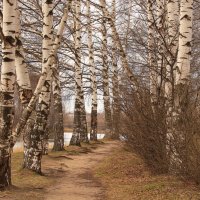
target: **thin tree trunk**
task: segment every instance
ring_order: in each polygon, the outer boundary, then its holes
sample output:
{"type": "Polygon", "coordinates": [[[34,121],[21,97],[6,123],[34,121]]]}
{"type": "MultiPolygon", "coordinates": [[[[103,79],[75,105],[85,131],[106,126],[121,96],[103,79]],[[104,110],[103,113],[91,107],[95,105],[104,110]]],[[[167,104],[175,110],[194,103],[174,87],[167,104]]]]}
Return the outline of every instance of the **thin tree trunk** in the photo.
{"type": "MultiPolygon", "coordinates": [[[[119,133],[120,127],[120,111],[119,94],[119,85],[118,74],[117,57],[117,46],[114,37],[115,34],[114,33],[112,29],[112,73],[113,71],[112,81],[113,103],[112,107],[113,111],[113,134],[110,136],[114,139],[118,139],[119,137],[120,131],[119,133]]],[[[116,1],[114,0],[112,2],[112,18],[115,23],[116,20],[116,1]]]]}
{"type": "Polygon", "coordinates": [[[167,150],[167,154],[170,158],[170,152],[173,151],[173,145],[171,145],[171,139],[173,142],[173,121],[174,97],[174,93],[175,75],[178,47],[178,37],[179,31],[178,33],[179,25],[179,11],[180,13],[179,4],[179,0],[168,0],[167,5],[167,17],[168,37],[168,44],[169,48],[168,57],[168,63],[166,67],[166,71],[165,92],[166,105],[167,113],[166,121],[167,127],[167,147],[166,145],[167,150]]]}
{"type": "Polygon", "coordinates": [[[15,74],[15,42],[16,44],[15,35],[15,28],[16,30],[15,17],[16,1],[14,0],[6,1],[8,0],[3,0],[3,22],[2,26],[4,38],[2,42],[2,52],[3,60],[2,58],[1,77],[1,102],[0,106],[1,110],[0,115],[1,120],[0,133],[0,189],[11,185],[11,151],[9,143],[9,138],[12,134],[12,130],[14,114],[14,96],[15,74]]]}
{"type": "MultiPolygon", "coordinates": [[[[41,94],[39,96],[38,108],[36,118],[36,122],[40,120],[41,126],[36,127],[40,129],[42,138],[42,145],[43,153],[44,155],[48,154],[48,144],[49,132],[47,126],[47,122],[49,114],[50,109],[51,89],[51,81],[52,77],[51,76],[47,76],[46,80],[43,87],[42,88],[41,94]]],[[[53,0],[47,1],[44,0],[42,8],[44,17],[43,20],[43,34],[42,55],[42,73],[46,67],[46,64],[52,48],[53,44],[53,0]]]]}
{"type": "Polygon", "coordinates": [[[179,37],[179,49],[177,59],[175,89],[175,112],[173,113],[174,117],[174,126],[175,130],[173,134],[173,139],[172,144],[174,148],[170,158],[171,158],[171,170],[184,170],[182,164],[182,163],[186,164],[187,160],[186,156],[187,142],[187,138],[182,127],[182,123],[184,123],[185,117],[187,115],[188,99],[188,92],[190,80],[190,63],[191,57],[192,35],[193,11],[193,0],[181,0],[180,9],[180,25],[179,32],[180,30],[179,37]]]}
{"type": "Polygon", "coordinates": [[[156,85],[157,87],[157,91],[156,104],[160,104],[162,99],[163,99],[164,89],[165,73],[166,69],[164,59],[164,52],[165,46],[164,48],[165,32],[165,5],[164,1],[166,0],[156,0],[157,4],[157,14],[156,27],[157,35],[156,33],[157,45],[157,81],[156,85]]]}
{"type": "Polygon", "coordinates": [[[59,76],[58,65],[53,72],[53,80],[52,85],[53,97],[54,101],[53,103],[55,116],[54,114],[54,124],[53,128],[54,134],[54,142],[53,151],[63,151],[64,149],[64,133],[63,116],[62,101],[60,83],[59,76]]]}
{"type": "MultiPolygon", "coordinates": [[[[103,79],[103,94],[104,106],[105,118],[106,134],[110,137],[111,137],[113,129],[112,124],[112,120],[111,105],[110,101],[109,80],[109,71],[107,53],[108,55],[107,48],[107,26],[106,28],[107,20],[105,14],[104,9],[102,9],[102,13],[103,13],[102,20],[101,28],[102,34],[102,62],[103,70],[102,68],[103,75],[102,73],[103,79]]],[[[105,8],[106,7],[106,3],[105,2],[101,2],[101,4],[102,8],[105,8]]]]}
{"type": "MultiPolygon", "coordinates": [[[[47,132],[46,128],[47,124],[47,120],[49,112],[50,99],[51,81],[51,74],[47,75],[47,76],[39,96],[39,100],[38,105],[36,108],[36,117],[33,129],[30,136],[31,141],[30,150],[26,152],[28,153],[26,160],[27,161],[25,167],[36,172],[41,173],[41,163],[42,153],[43,153],[47,154],[46,149],[46,144],[43,140],[49,140],[45,137],[47,137],[47,132]]],[[[47,60],[49,59],[50,53],[52,49],[53,44],[52,39],[52,35],[53,13],[53,1],[48,1],[44,0],[42,3],[43,19],[43,33],[42,56],[42,73],[44,72],[47,67],[47,60]]]]}
{"type": "MultiPolygon", "coordinates": [[[[28,69],[28,67],[25,61],[24,51],[23,48],[21,38],[21,33],[20,16],[20,12],[17,4],[16,11],[16,47],[15,56],[16,75],[17,79],[16,79],[19,89],[20,98],[23,109],[26,108],[31,98],[33,93],[32,90],[30,80],[28,69]]],[[[24,129],[23,139],[24,143],[24,161],[23,166],[26,167],[28,158],[28,151],[30,148],[31,141],[30,134],[32,130],[34,122],[34,120],[35,112],[33,112],[31,117],[29,119],[25,128],[24,129]]]]}
{"type": "Polygon", "coordinates": [[[87,12],[88,22],[87,20],[88,25],[87,30],[88,28],[88,40],[89,58],[90,73],[91,81],[92,97],[92,101],[91,118],[91,122],[90,139],[92,141],[97,141],[97,89],[96,72],[94,60],[94,52],[92,36],[92,24],[91,17],[90,2],[91,1],[87,0],[87,12]]]}
{"type": "Polygon", "coordinates": [[[73,134],[70,143],[70,145],[80,145],[80,142],[88,142],[87,129],[87,125],[85,107],[84,101],[83,86],[82,78],[81,61],[81,25],[80,21],[81,9],[81,4],[80,0],[76,0],[75,9],[75,17],[76,15],[75,22],[75,49],[75,89],[76,93],[75,102],[74,119],[74,123],[73,134]]]}
{"type": "Polygon", "coordinates": [[[155,1],[149,0],[148,0],[147,5],[148,11],[147,9],[148,19],[148,62],[150,70],[150,91],[152,107],[152,108],[155,113],[155,107],[157,100],[157,78],[158,76],[156,68],[156,63],[154,55],[154,43],[155,27],[155,23],[153,9],[154,4],[152,3],[155,1]]]}
{"type": "MultiPolygon", "coordinates": [[[[119,50],[119,54],[121,58],[122,62],[122,66],[124,70],[132,84],[136,86],[136,88],[139,88],[139,83],[136,77],[133,73],[131,69],[130,70],[129,65],[127,57],[125,51],[123,47],[118,33],[114,21],[113,23],[112,14],[111,16],[107,8],[103,6],[101,6],[101,10],[102,8],[104,12],[104,15],[107,19],[110,25],[114,35],[114,38],[116,42],[116,44],[119,50]]],[[[106,4],[105,0],[100,0],[101,5],[106,5],[106,4]]]]}

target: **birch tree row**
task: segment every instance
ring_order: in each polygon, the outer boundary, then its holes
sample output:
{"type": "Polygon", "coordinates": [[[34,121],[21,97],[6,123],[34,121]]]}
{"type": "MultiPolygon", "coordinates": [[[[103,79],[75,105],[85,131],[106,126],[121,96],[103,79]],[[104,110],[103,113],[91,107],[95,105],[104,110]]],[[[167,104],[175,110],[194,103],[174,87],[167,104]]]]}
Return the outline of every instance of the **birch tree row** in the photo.
{"type": "Polygon", "coordinates": [[[41,164],[43,155],[48,154],[49,148],[50,126],[49,119],[51,103],[55,110],[53,132],[54,142],[53,151],[64,151],[63,106],[70,106],[62,100],[64,95],[71,94],[74,98],[74,113],[73,132],[70,144],[79,146],[84,142],[97,141],[98,125],[98,108],[103,107],[105,119],[105,136],[114,139],[122,138],[141,154],[148,162],[160,170],[178,173],[194,171],[192,162],[198,163],[199,143],[192,143],[198,140],[199,136],[198,123],[199,108],[198,103],[198,67],[193,70],[192,65],[198,66],[199,62],[197,54],[200,48],[192,43],[194,34],[194,40],[198,42],[199,28],[198,13],[194,8],[198,7],[198,3],[188,0],[146,0],[146,4],[142,1],[130,0],[92,1],[70,0],[57,2],[53,0],[29,1],[3,0],[2,11],[1,35],[2,45],[1,89],[0,164],[0,187],[4,188],[11,185],[11,152],[19,137],[23,134],[24,150],[24,156],[23,167],[41,174],[42,170],[41,164]],[[15,126],[13,122],[15,115],[15,102],[14,91],[17,88],[23,110],[15,126]],[[31,85],[30,77],[32,71],[37,71],[39,78],[35,91],[31,85]],[[89,95],[91,121],[87,122],[86,101],[89,95]],[[191,114],[191,109],[197,110],[191,114]],[[191,150],[192,146],[197,148],[191,150]],[[193,53],[196,57],[194,61],[193,53]]]}

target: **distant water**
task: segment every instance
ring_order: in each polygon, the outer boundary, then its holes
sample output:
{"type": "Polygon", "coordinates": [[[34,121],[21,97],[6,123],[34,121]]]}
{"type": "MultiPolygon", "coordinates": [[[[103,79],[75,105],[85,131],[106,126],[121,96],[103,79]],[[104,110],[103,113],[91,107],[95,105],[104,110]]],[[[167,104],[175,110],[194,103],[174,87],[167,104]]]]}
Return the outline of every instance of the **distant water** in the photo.
{"type": "MultiPolygon", "coordinates": [[[[70,141],[72,136],[72,133],[70,132],[65,132],[64,135],[64,142],[65,146],[69,146],[70,141]]],[[[14,148],[14,152],[18,151],[22,151],[23,149],[23,141],[19,141],[15,144],[14,148]]],[[[103,139],[105,135],[106,134],[97,134],[97,139],[103,139]]],[[[52,148],[53,146],[53,142],[52,138],[49,142],[49,148],[52,148]]],[[[88,134],[88,138],[90,139],[90,134],[88,134]]]]}

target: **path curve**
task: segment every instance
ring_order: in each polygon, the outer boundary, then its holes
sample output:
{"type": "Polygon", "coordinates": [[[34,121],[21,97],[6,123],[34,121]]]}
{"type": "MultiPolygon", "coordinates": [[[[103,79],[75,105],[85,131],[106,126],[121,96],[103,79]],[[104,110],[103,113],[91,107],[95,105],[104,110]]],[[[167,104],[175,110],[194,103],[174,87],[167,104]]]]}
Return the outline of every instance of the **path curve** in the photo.
{"type": "MultiPolygon", "coordinates": [[[[92,171],[93,167],[98,165],[102,159],[109,155],[120,143],[113,141],[109,141],[102,145],[98,145],[98,148],[91,153],[78,155],[79,156],[68,156],[68,159],[62,159],[60,162],[61,169],[62,171],[61,176],[56,184],[51,186],[52,187],[47,188],[45,196],[45,200],[105,200],[105,188],[103,188],[101,184],[98,180],[93,177],[92,171]]],[[[46,173],[51,173],[49,170],[50,169],[52,168],[52,172],[57,167],[50,164],[46,170],[48,170],[46,173]]]]}

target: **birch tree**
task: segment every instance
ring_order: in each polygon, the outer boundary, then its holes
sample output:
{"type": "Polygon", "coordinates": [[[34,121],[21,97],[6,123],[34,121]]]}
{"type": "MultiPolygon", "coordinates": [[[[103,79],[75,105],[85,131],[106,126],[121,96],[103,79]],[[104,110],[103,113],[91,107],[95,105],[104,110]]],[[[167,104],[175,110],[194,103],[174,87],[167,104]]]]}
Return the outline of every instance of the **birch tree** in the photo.
{"type": "Polygon", "coordinates": [[[137,77],[135,75],[130,68],[129,65],[128,59],[121,41],[115,25],[112,18],[112,15],[111,15],[106,7],[101,5],[106,5],[106,1],[104,0],[100,0],[101,9],[102,9],[104,13],[104,17],[106,17],[110,26],[112,30],[114,35],[113,38],[115,39],[116,43],[117,46],[119,50],[119,54],[122,62],[122,66],[124,70],[126,75],[128,76],[130,81],[132,85],[136,86],[136,88],[139,88],[139,85],[137,77]]]}
{"type": "Polygon", "coordinates": [[[152,0],[148,0],[147,3],[147,8],[148,26],[148,63],[150,71],[150,88],[151,102],[153,105],[153,109],[155,112],[155,108],[154,107],[156,103],[157,95],[157,80],[158,76],[156,68],[156,63],[154,55],[154,43],[155,25],[154,12],[153,6],[154,8],[154,4],[152,0]]]}
{"type": "Polygon", "coordinates": [[[94,60],[94,52],[92,36],[92,24],[91,15],[90,2],[91,1],[87,0],[87,19],[88,27],[87,25],[88,35],[88,42],[89,60],[90,73],[91,81],[92,97],[92,101],[91,118],[91,122],[90,139],[92,141],[97,141],[97,89],[96,72],[94,60]]]}
{"type": "MultiPolygon", "coordinates": [[[[38,96],[41,91],[43,85],[44,85],[47,75],[51,75],[52,71],[53,70],[50,70],[54,62],[59,46],[60,48],[61,40],[64,30],[66,21],[67,21],[69,10],[70,12],[72,0],[71,2],[70,0],[65,7],[63,15],[59,25],[55,40],[53,44],[53,48],[47,61],[46,67],[43,72],[39,80],[33,95],[28,105],[24,110],[20,119],[15,129],[12,134],[9,138],[10,145],[12,148],[15,144],[17,139],[20,135],[30,116],[35,106],[37,99],[38,96]]],[[[37,173],[41,173],[41,169],[42,149],[40,144],[40,149],[38,148],[39,151],[35,151],[32,160],[31,164],[29,168],[30,169],[37,172],[37,173]]],[[[40,140],[39,143],[41,144],[40,140]]]]}
{"type": "Polygon", "coordinates": [[[61,94],[61,90],[59,76],[58,66],[55,67],[55,65],[58,65],[58,60],[57,63],[53,65],[53,80],[52,84],[53,100],[54,100],[53,103],[55,115],[54,118],[54,123],[55,123],[53,127],[54,127],[54,142],[53,151],[60,151],[64,150],[64,131],[63,118],[62,99],[61,94]]]}
{"type": "MultiPolygon", "coordinates": [[[[112,110],[113,116],[112,120],[113,122],[113,131],[112,138],[118,138],[119,136],[120,115],[119,95],[119,81],[118,77],[119,77],[118,73],[117,58],[117,46],[114,35],[115,35],[114,31],[112,29],[112,75],[112,83],[113,103],[112,107],[113,111],[112,110]]],[[[116,1],[114,0],[112,2],[112,15],[113,23],[115,23],[116,19],[116,1]]]]}
{"type": "MultiPolygon", "coordinates": [[[[35,131],[38,132],[41,136],[43,152],[43,154],[48,154],[48,138],[47,121],[49,113],[50,106],[51,88],[51,80],[52,76],[48,75],[45,82],[40,95],[39,96],[38,108],[37,109],[35,124],[33,132],[35,131]]],[[[42,35],[43,33],[42,50],[42,73],[46,67],[47,61],[51,51],[53,44],[53,6],[54,8],[53,0],[43,0],[42,4],[43,20],[43,28],[42,35]]]]}
{"type": "MultiPolygon", "coordinates": [[[[30,151],[29,149],[26,161],[27,160],[25,167],[32,170],[39,172],[40,170],[41,155],[43,150],[46,151],[46,147],[44,147],[44,139],[47,123],[47,119],[49,111],[50,99],[51,78],[51,74],[47,75],[47,76],[41,91],[39,98],[38,106],[36,112],[36,117],[34,126],[32,132],[30,136],[31,140],[30,151]]],[[[43,19],[43,34],[42,55],[42,74],[44,71],[47,67],[46,65],[53,45],[52,42],[52,38],[53,10],[53,1],[48,1],[44,0],[42,3],[43,19]]]]}
{"type": "Polygon", "coordinates": [[[160,98],[162,98],[163,97],[165,77],[165,60],[164,56],[165,48],[164,42],[165,44],[165,0],[156,0],[157,6],[156,5],[157,10],[156,11],[157,17],[156,21],[157,41],[157,70],[156,68],[157,74],[157,102],[160,102],[160,98]]]}
{"type": "Polygon", "coordinates": [[[1,106],[0,119],[1,119],[0,134],[0,188],[5,187],[11,185],[11,151],[9,143],[9,138],[12,133],[14,113],[14,96],[15,74],[15,46],[16,42],[15,37],[15,28],[16,30],[15,18],[16,0],[9,0],[11,1],[3,0],[3,16],[2,31],[4,37],[2,43],[2,52],[3,60],[2,58],[1,77],[1,101],[0,108],[1,106]]]}
{"type": "Polygon", "coordinates": [[[168,57],[167,55],[168,60],[166,68],[166,72],[165,91],[166,104],[167,112],[167,116],[166,120],[167,126],[167,150],[170,156],[171,147],[173,150],[173,147],[169,144],[172,142],[170,142],[173,137],[173,123],[174,117],[173,119],[174,99],[174,91],[175,77],[176,73],[175,73],[177,61],[178,43],[179,43],[178,39],[179,31],[179,16],[180,12],[179,5],[179,0],[175,0],[171,1],[167,1],[167,18],[168,38],[168,57]]]}
{"type": "MultiPolygon", "coordinates": [[[[32,90],[29,76],[28,67],[25,60],[25,55],[22,43],[21,34],[20,14],[20,11],[17,3],[16,10],[16,35],[15,33],[16,41],[15,61],[16,73],[16,79],[19,90],[20,99],[23,109],[27,106],[31,98],[33,93],[32,90]]],[[[30,117],[24,130],[23,138],[24,144],[24,161],[23,166],[26,167],[29,154],[28,152],[30,148],[31,141],[30,134],[32,130],[34,123],[34,119],[35,113],[34,111],[31,117],[30,117]]]]}
{"type": "MultiPolygon", "coordinates": [[[[104,9],[103,9],[102,10],[102,21],[101,25],[102,37],[102,68],[103,88],[103,94],[104,106],[105,118],[106,134],[111,135],[113,130],[112,129],[112,119],[111,106],[110,100],[109,81],[109,72],[108,61],[107,52],[108,54],[107,47],[107,29],[106,24],[107,26],[107,21],[104,9]]],[[[106,3],[105,1],[101,1],[101,4],[102,8],[105,8],[106,7],[106,3]]]]}
{"type": "Polygon", "coordinates": [[[187,111],[188,101],[188,90],[190,82],[190,67],[191,57],[192,35],[193,12],[193,0],[181,0],[180,7],[180,17],[179,38],[179,42],[177,60],[176,72],[175,85],[175,111],[174,126],[175,130],[173,136],[173,150],[171,157],[171,162],[172,168],[179,169],[184,162],[186,158],[186,148],[185,144],[187,144],[187,138],[180,129],[181,127],[181,119],[183,119],[187,111]],[[179,141],[179,145],[177,147],[177,141],[179,141]]]}
{"type": "Polygon", "coordinates": [[[87,125],[85,107],[84,101],[83,84],[82,80],[81,59],[81,17],[80,19],[81,13],[81,4],[80,0],[76,0],[75,3],[75,53],[75,102],[74,119],[74,123],[73,134],[70,143],[70,145],[80,145],[81,140],[82,141],[86,142],[88,141],[87,130],[87,125]]]}

